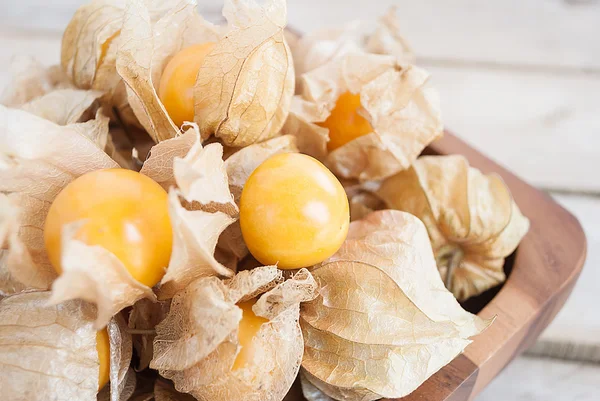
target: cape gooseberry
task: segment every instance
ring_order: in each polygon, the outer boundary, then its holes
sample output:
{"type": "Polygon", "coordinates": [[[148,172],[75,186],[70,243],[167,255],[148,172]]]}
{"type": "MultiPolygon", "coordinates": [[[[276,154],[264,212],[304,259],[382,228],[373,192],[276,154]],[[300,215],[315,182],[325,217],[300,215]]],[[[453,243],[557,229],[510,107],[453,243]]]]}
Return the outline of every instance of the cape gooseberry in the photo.
{"type": "Polygon", "coordinates": [[[243,189],[240,202],[240,221],[243,237],[249,250],[257,260],[266,265],[276,265],[283,269],[294,269],[311,266],[324,260],[334,254],[345,240],[349,225],[349,204],[344,189],[338,180],[325,166],[315,159],[307,155],[295,153],[287,153],[273,156],[261,164],[250,176],[243,189]]]}

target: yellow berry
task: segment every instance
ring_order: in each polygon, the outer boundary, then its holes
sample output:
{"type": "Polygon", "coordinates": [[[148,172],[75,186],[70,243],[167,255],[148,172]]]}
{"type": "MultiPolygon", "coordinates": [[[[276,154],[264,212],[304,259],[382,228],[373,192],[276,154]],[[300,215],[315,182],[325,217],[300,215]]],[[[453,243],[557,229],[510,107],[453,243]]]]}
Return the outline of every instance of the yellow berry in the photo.
{"type": "Polygon", "coordinates": [[[347,235],[349,223],[349,210],[348,199],[342,186],[335,176],[322,164],[310,156],[294,153],[275,155],[265,161],[251,174],[243,189],[240,202],[240,221],[243,237],[249,250],[257,260],[266,265],[278,264],[281,269],[295,269],[314,265],[333,255],[340,247],[347,235]]]}
{"type": "Polygon", "coordinates": [[[108,334],[106,328],[97,332],[96,339],[96,348],[98,353],[99,363],[99,385],[98,390],[102,389],[109,381],[110,367],[110,346],[108,334]]]}
{"type": "Polygon", "coordinates": [[[360,98],[360,94],[354,94],[350,92],[346,92],[339,97],[334,108],[331,112],[330,116],[323,122],[317,124],[329,130],[329,141],[327,145],[329,151],[332,151],[357,138],[372,132],[373,128],[367,120],[358,113],[361,106],[360,98]]]}
{"type": "Polygon", "coordinates": [[[242,319],[239,324],[238,337],[239,344],[241,348],[233,364],[232,370],[236,370],[245,366],[253,357],[253,350],[251,346],[252,341],[262,325],[264,323],[268,322],[268,320],[262,317],[256,316],[252,310],[253,305],[256,303],[256,299],[251,300],[240,303],[236,305],[241,308],[243,313],[242,319]]]}
{"type": "Polygon", "coordinates": [[[44,234],[45,243],[49,258],[57,273],[61,274],[61,232],[64,225],[77,221],[84,221],[83,225],[76,234],[75,238],[89,245],[99,245],[114,254],[137,281],[151,287],[160,281],[169,262],[172,245],[172,231],[168,211],[168,197],[166,191],[151,179],[139,173],[124,169],[106,169],[91,172],[79,177],[66,186],[58,195],[51,206],[45,223],[44,234]]]}
{"type": "Polygon", "coordinates": [[[204,60],[214,47],[215,43],[209,42],[207,43],[197,44],[186,48],[177,53],[167,64],[160,79],[159,89],[158,94],[160,99],[174,123],[179,127],[186,121],[194,121],[194,97],[193,92],[198,72],[204,60]]]}

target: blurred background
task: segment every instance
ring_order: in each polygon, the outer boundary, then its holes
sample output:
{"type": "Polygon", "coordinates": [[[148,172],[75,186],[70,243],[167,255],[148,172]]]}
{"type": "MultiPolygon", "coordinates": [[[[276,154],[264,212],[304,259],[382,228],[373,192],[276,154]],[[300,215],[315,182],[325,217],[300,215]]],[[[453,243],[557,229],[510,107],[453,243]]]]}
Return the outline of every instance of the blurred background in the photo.
{"type": "MultiPolygon", "coordinates": [[[[433,84],[441,92],[443,116],[447,127],[480,150],[552,196],[580,219],[588,237],[588,258],[581,278],[567,304],[530,352],[516,360],[478,397],[478,401],[535,400],[599,400],[600,381],[600,0],[502,0],[488,1],[466,0],[389,0],[363,1],[288,0],[289,25],[302,32],[359,19],[374,20],[384,14],[390,6],[396,5],[404,35],[417,55],[418,64],[428,69],[433,75],[433,84]]],[[[47,65],[59,63],[62,32],[82,0],[0,0],[0,92],[10,79],[9,66],[14,55],[33,55],[47,65]]],[[[202,0],[201,10],[218,21],[222,0],[202,0]]]]}

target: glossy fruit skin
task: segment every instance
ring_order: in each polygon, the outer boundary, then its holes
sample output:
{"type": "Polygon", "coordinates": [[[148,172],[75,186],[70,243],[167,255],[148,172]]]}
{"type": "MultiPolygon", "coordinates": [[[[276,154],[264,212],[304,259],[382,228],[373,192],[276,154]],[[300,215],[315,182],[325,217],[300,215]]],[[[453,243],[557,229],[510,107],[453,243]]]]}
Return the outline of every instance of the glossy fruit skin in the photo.
{"type": "Polygon", "coordinates": [[[335,176],[320,162],[306,154],[288,153],[274,156],[265,161],[251,174],[243,189],[240,202],[240,221],[242,233],[249,250],[256,259],[266,265],[276,265],[283,269],[294,269],[311,266],[321,262],[334,254],[345,240],[349,225],[349,208],[347,196],[342,186],[335,176]]]}
{"type": "Polygon", "coordinates": [[[331,112],[330,116],[323,122],[318,125],[329,129],[329,141],[327,145],[329,151],[332,151],[359,137],[373,132],[373,129],[369,122],[357,112],[361,106],[360,98],[360,94],[354,94],[350,92],[346,92],[339,97],[334,108],[331,112]]]}
{"type": "Polygon", "coordinates": [[[115,255],[124,265],[134,279],[150,287],[154,286],[163,276],[170,259],[172,244],[172,230],[168,210],[168,197],[166,191],[150,178],[134,171],[123,169],[105,169],[91,172],[79,177],[67,185],[58,195],[51,206],[45,223],[44,234],[45,243],[49,258],[57,273],[61,274],[61,229],[67,224],[80,220],[85,222],[75,237],[88,245],[100,245],[115,255]]]}
{"type": "Polygon", "coordinates": [[[96,348],[98,353],[99,363],[99,385],[98,390],[100,390],[107,384],[109,380],[110,370],[110,344],[107,330],[106,328],[97,332],[96,339],[96,348]]]}
{"type": "Polygon", "coordinates": [[[204,60],[214,47],[215,43],[211,42],[193,45],[182,50],[178,53],[167,63],[160,80],[158,93],[160,99],[174,123],[179,127],[186,121],[194,121],[194,100],[193,89],[197,76],[199,70],[204,60]]]}
{"type": "Polygon", "coordinates": [[[250,300],[238,303],[237,306],[242,309],[243,315],[239,325],[238,334],[238,340],[241,347],[232,367],[232,370],[236,370],[245,366],[253,357],[253,350],[251,346],[252,340],[259,330],[263,323],[267,323],[269,320],[255,315],[252,309],[257,300],[255,299],[250,300]]]}

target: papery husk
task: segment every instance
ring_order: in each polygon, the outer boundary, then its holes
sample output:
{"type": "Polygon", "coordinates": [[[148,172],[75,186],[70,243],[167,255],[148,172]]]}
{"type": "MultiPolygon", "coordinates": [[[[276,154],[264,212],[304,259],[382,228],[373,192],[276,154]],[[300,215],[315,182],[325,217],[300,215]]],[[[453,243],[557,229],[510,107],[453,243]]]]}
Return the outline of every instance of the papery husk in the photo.
{"type": "Polygon", "coordinates": [[[139,121],[156,143],[177,136],[180,130],[169,116],[158,96],[158,87],[162,73],[170,58],[181,50],[194,44],[210,42],[216,42],[219,38],[220,34],[217,28],[203,19],[197,12],[197,2],[193,0],[172,0],[164,1],[161,6],[169,10],[157,19],[153,18],[153,10],[143,0],[132,0],[128,2],[120,35],[121,39],[116,57],[116,68],[119,74],[127,85],[127,99],[139,121]]]}
{"type": "Polygon", "coordinates": [[[116,314],[110,321],[107,327],[110,347],[110,401],[127,401],[136,388],[135,372],[130,367],[133,353],[132,338],[128,331],[128,326],[125,320],[121,314],[116,314]]]}
{"type": "Polygon", "coordinates": [[[96,310],[93,306],[82,301],[71,301],[55,306],[47,306],[50,292],[30,292],[10,296],[0,301],[0,362],[2,373],[0,377],[0,385],[3,399],[16,401],[53,400],[57,401],[86,400],[95,400],[98,388],[99,362],[96,346],[96,332],[93,325],[96,310]]]}
{"type": "Polygon", "coordinates": [[[450,292],[446,290],[437,270],[426,229],[419,219],[407,213],[389,210],[372,213],[364,219],[351,223],[347,240],[336,254],[311,272],[321,286],[320,295],[313,301],[302,305],[301,322],[305,343],[305,354],[302,364],[308,380],[317,388],[332,398],[348,400],[375,400],[381,398],[400,398],[410,393],[433,374],[456,357],[471,342],[468,338],[480,333],[491,323],[463,310],[450,292]]]}
{"type": "Polygon", "coordinates": [[[101,91],[70,89],[59,89],[47,93],[28,102],[21,106],[22,109],[59,125],[68,125],[86,121],[95,117],[95,110],[91,110],[93,105],[102,95],[101,91]]]}
{"type": "Polygon", "coordinates": [[[179,195],[194,208],[200,207],[205,210],[218,210],[232,217],[237,217],[239,210],[229,189],[228,175],[223,160],[223,146],[219,143],[212,143],[202,147],[197,125],[193,124],[192,128],[196,135],[196,141],[184,158],[174,157],[173,162],[173,172],[179,191],[179,195]],[[198,203],[202,206],[194,206],[198,203]]]}
{"type": "Polygon", "coordinates": [[[274,265],[241,272],[226,283],[215,278],[204,278],[194,282],[174,298],[169,315],[157,328],[157,338],[155,342],[155,357],[151,364],[165,377],[172,379],[178,391],[188,392],[198,399],[215,401],[222,400],[282,400],[296,378],[303,352],[302,337],[298,321],[300,303],[314,298],[317,286],[310,273],[304,268],[290,279],[281,282],[281,273],[274,265]],[[262,325],[252,341],[253,357],[242,368],[231,370],[239,350],[237,333],[242,311],[235,303],[260,296],[253,308],[254,314],[270,320],[262,325]]]}
{"type": "Polygon", "coordinates": [[[139,361],[138,365],[135,367],[137,371],[142,371],[148,367],[153,357],[153,341],[156,335],[154,331],[155,327],[165,318],[170,308],[170,302],[153,302],[147,299],[141,299],[133,305],[132,309],[129,316],[128,327],[134,331],[132,338],[134,347],[136,351],[139,361]]]}
{"type": "Polygon", "coordinates": [[[102,102],[108,112],[115,111],[117,119],[127,124],[138,124],[128,104],[125,87],[116,70],[116,56],[121,34],[124,12],[127,0],[93,0],[79,7],[66,28],[63,36],[61,50],[61,67],[71,81],[77,88],[99,90],[105,93],[102,102]]]}
{"type": "Polygon", "coordinates": [[[172,187],[176,187],[177,185],[173,169],[174,161],[177,158],[184,158],[195,144],[199,142],[197,134],[192,127],[184,133],[173,138],[160,142],[151,148],[148,158],[144,163],[140,171],[142,173],[155,181],[168,191],[172,187]]]}
{"type": "Polygon", "coordinates": [[[52,283],[52,296],[49,302],[55,305],[70,299],[83,299],[97,305],[97,317],[95,323],[96,329],[100,329],[107,325],[112,317],[124,308],[132,305],[141,298],[156,299],[152,289],[134,279],[120,260],[113,254],[101,246],[90,246],[76,239],[76,234],[85,222],[81,220],[65,225],[62,230],[61,251],[61,260],[62,274],[52,283]]]}
{"type": "MultiPolygon", "coordinates": [[[[290,135],[285,135],[242,148],[228,158],[224,163],[229,183],[229,189],[234,198],[235,202],[239,206],[240,197],[245,183],[254,170],[267,159],[276,154],[298,152],[296,145],[296,138],[290,135]]],[[[249,253],[243,239],[240,226],[238,220],[224,231],[219,240],[217,247],[221,250],[223,258],[229,261],[232,266],[237,266],[237,263],[249,253]]]]}
{"type": "Polygon", "coordinates": [[[157,177],[163,186],[169,186],[169,213],[173,229],[173,248],[167,272],[160,282],[158,293],[160,299],[169,299],[195,279],[208,276],[232,277],[233,272],[215,259],[215,250],[218,239],[222,232],[237,219],[238,210],[228,187],[227,173],[222,160],[222,145],[215,143],[202,147],[198,127],[193,123],[185,134],[157,145],[151,151],[148,167],[143,168],[141,172],[151,177],[157,177]],[[178,157],[190,144],[192,135],[195,140],[183,158],[178,157]],[[173,182],[177,183],[177,188],[171,186],[173,182]]]}
{"type": "Polygon", "coordinates": [[[49,261],[45,250],[42,230],[49,207],[56,196],[67,184],[77,177],[90,171],[118,166],[95,142],[100,136],[95,130],[107,122],[100,121],[61,126],[21,110],[0,107],[0,192],[6,194],[14,207],[11,213],[18,223],[8,233],[8,250],[3,250],[0,259],[0,293],[8,294],[27,288],[48,289],[55,278],[56,274],[49,261]],[[94,130],[93,139],[85,136],[86,130],[94,130]]]}
{"type": "Polygon", "coordinates": [[[336,174],[344,178],[354,178],[362,181],[383,179],[409,167],[428,144],[442,135],[443,131],[439,109],[438,93],[428,85],[429,76],[427,72],[413,65],[405,64],[393,56],[361,53],[350,53],[336,59],[317,69],[303,75],[303,88],[300,96],[296,96],[292,103],[290,115],[282,132],[298,136],[298,146],[301,152],[306,153],[322,161],[336,174]],[[373,132],[357,138],[331,152],[327,151],[328,130],[315,124],[325,121],[341,95],[347,92],[360,94],[362,107],[359,111],[371,124],[373,132]]]}
{"type": "Polygon", "coordinates": [[[224,37],[219,40],[200,68],[194,90],[195,106],[195,120],[199,125],[203,135],[213,134],[230,146],[241,147],[265,140],[278,134],[287,117],[295,86],[295,81],[292,56],[284,36],[283,30],[286,24],[286,2],[282,0],[268,0],[262,6],[253,0],[240,2],[228,0],[224,4],[223,14],[228,22],[228,31],[224,37]]]}
{"type": "Polygon", "coordinates": [[[419,158],[411,168],[384,181],[377,194],[391,208],[407,211],[418,217],[425,223],[438,261],[438,268],[442,277],[458,300],[465,300],[505,281],[504,259],[513,252],[529,228],[529,220],[522,215],[509,190],[500,177],[494,174],[485,175],[469,165],[464,156],[452,155],[448,156],[426,156],[419,158]],[[455,257],[453,272],[448,278],[448,266],[455,257]]]}
{"type": "Polygon", "coordinates": [[[0,104],[13,108],[18,108],[34,99],[44,95],[52,90],[72,88],[73,86],[66,75],[58,65],[49,67],[46,67],[32,57],[17,57],[11,62],[12,80],[4,90],[0,99],[0,104]]]}
{"type": "Polygon", "coordinates": [[[298,79],[305,73],[313,70],[333,60],[358,51],[377,54],[386,54],[394,56],[403,63],[414,64],[415,57],[409,45],[400,33],[400,24],[396,14],[397,8],[392,6],[384,17],[380,18],[375,28],[362,21],[354,21],[339,27],[330,27],[314,31],[301,36],[290,46],[293,52],[296,75],[298,79]]]}

